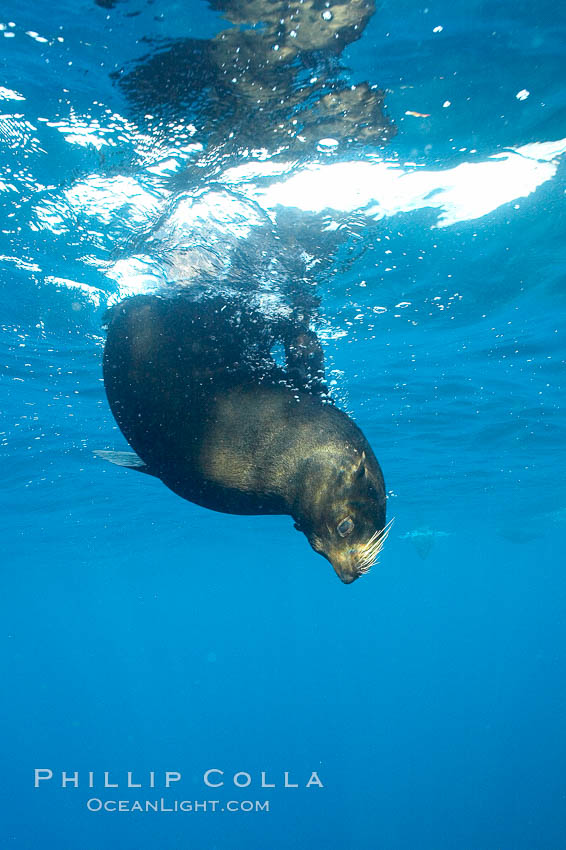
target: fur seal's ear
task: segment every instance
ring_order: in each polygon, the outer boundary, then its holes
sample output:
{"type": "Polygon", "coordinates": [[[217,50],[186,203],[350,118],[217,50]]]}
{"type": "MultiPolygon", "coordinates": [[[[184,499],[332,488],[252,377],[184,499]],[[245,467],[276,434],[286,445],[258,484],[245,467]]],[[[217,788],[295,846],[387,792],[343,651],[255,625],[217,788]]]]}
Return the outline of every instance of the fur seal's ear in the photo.
{"type": "Polygon", "coordinates": [[[354,476],[355,480],[361,479],[366,473],[366,455],[364,450],[362,450],[358,464],[357,468],[355,469],[354,476]]]}

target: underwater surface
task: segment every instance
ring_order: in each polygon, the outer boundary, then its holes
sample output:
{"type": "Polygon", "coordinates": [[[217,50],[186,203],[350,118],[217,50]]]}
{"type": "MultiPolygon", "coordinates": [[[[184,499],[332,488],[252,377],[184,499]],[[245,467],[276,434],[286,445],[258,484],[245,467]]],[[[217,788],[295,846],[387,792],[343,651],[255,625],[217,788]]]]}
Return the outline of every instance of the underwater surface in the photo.
{"type": "Polygon", "coordinates": [[[513,1],[340,3],[305,0],[301,30],[293,29],[291,4],[153,0],[60,0],[55,4],[4,0],[0,14],[1,467],[3,476],[1,617],[3,766],[0,846],[33,850],[311,848],[378,850],[558,850],[566,844],[566,728],[564,532],[566,528],[564,379],[566,94],[564,87],[566,19],[559,3],[513,1]],[[125,297],[174,287],[240,298],[268,316],[286,316],[295,304],[310,304],[333,398],[361,426],[383,469],[393,527],[377,566],[346,588],[285,516],[235,516],[208,511],[177,497],[155,479],[103,463],[95,450],[128,448],[110,412],[102,384],[103,315],[125,297]],[[192,801],[194,811],[97,811],[91,800],[162,800],[192,801]],[[210,788],[202,779],[207,770],[223,770],[224,786],[210,788]],[[251,801],[253,810],[228,811],[228,801],[251,801]],[[166,789],[165,770],[182,775],[166,789]]]}

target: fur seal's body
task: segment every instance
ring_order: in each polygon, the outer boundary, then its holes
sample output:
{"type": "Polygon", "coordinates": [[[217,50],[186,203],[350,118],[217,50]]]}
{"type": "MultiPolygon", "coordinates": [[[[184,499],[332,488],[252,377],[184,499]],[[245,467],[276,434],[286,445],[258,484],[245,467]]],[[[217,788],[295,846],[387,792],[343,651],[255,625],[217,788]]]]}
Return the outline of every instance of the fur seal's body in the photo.
{"type": "Polygon", "coordinates": [[[179,496],[210,509],[235,514],[290,514],[299,530],[304,532],[314,549],[329,559],[342,580],[348,584],[372,566],[385,538],[385,489],[380,467],[364,435],[348,416],[321,397],[320,363],[307,331],[297,334],[294,344],[286,342],[288,373],[275,365],[269,353],[273,340],[258,316],[237,315],[213,302],[206,306],[180,298],[135,297],[124,302],[111,312],[104,358],[104,382],[112,412],[135,454],[100,452],[111,461],[157,476],[179,496]],[[303,387],[289,375],[301,375],[301,352],[307,379],[303,387]]]}

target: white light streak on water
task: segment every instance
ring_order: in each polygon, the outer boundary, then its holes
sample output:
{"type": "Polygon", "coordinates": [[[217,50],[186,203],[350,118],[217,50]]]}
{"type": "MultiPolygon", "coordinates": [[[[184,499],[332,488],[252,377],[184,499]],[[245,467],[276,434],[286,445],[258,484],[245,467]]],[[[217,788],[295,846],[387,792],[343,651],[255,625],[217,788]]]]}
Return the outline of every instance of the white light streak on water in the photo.
{"type": "Polygon", "coordinates": [[[516,199],[528,196],[556,174],[559,157],[566,152],[566,138],[553,142],[534,143],[492,155],[486,161],[462,163],[450,169],[428,170],[424,168],[407,169],[399,164],[383,160],[327,163],[309,165],[268,186],[255,184],[252,179],[262,174],[261,163],[232,168],[223,177],[241,192],[267,210],[275,210],[278,206],[293,207],[306,212],[319,213],[328,210],[347,212],[360,211],[375,219],[426,208],[436,209],[439,213],[438,226],[443,227],[479,218],[516,199]]]}

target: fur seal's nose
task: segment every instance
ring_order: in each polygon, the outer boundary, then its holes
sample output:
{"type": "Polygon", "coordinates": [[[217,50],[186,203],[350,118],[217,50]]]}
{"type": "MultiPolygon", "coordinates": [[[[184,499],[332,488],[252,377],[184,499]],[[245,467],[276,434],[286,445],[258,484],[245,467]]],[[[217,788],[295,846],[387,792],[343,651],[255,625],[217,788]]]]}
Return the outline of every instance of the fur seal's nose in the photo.
{"type": "Polygon", "coordinates": [[[360,572],[350,563],[348,559],[337,558],[336,561],[332,561],[326,554],[326,556],[332,565],[337,576],[343,584],[351,584],[360,576],[360,572]]]}
{"type": "Polygon", "coordinates": [[[352,583],[360,576],[356,573],[353,573],[349,574],[339,574],[340,579],[343,583],[348,584],[352,583]]]}

